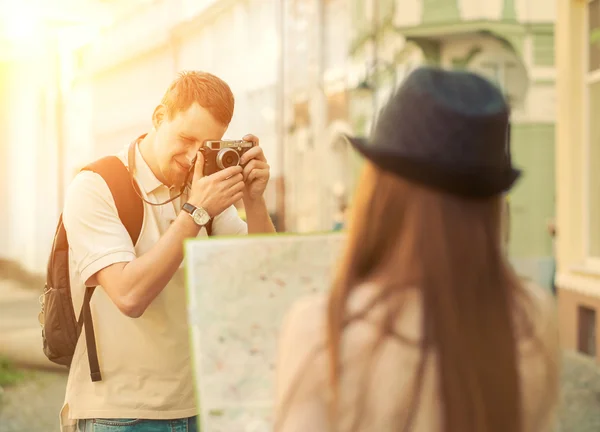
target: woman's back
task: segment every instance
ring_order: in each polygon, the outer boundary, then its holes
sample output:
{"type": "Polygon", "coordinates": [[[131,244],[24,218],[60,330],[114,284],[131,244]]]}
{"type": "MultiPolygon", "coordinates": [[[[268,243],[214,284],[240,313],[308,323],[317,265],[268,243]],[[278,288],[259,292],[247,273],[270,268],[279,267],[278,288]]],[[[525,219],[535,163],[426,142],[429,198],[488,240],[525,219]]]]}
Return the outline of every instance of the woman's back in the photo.
{"type": "Polygon", "coordinates": [[[421,68],[411,73],[379,113],[376,125],[369,139],[349,138],[354,147],[368,159],[354,197],[346,244],[327,300],[312,300],[295,308],[284,329],[279,364],[279,420],[286,420],[284,430],[336,431],[527,432],[543,430],[556,400],[558,368],[557,336],[551,300],[538,289],[523,286],[506,259],[501,220],[505,196],[521,174],[510,158],[510,108],[499,87],[468,71],[446,71],[434,68],[421,68]],[[327,427],[328,418],[337,423],[327,427]]]}
{"type": "MultiPolygon", "coordinates": [[[[309,431],[313,432],[328,431],[344,432],[351,431],[403,431],[406,423],[412,420],[412,428],[405,429],[416,432],[442,431],[441,395],[434,351],[422,362],[420,344],[422,323],[422,304],[418,292],[414,290],[406,293],[402,310],[394,326],[397,338],[387,336],[375,353],[371,348],[378,338],[383,306],[373,310],[367,316],[348,325],[344,330],[340,352],[341,370],[339,385],[338,425],[334,428],[329,423],[330,398],[328,354],[326,348],[326,329],[327,297],[315,296],[299,301],[288,315],[281,335],[277,393],[283,422],[278,432],[309,431]],[[355,429],[352,423],[360,419],[359,429],[355,429]],[[416,382],[421,373],[419,367],[423,367],[421,383],[416,382]]],[[[547,360],[558,358],[558,344],[553,299],[538,287],[529,286],[526,291],[531,300],[532,321],[535,338],[519,338],[518,362],[523,408],[523,432],[538,432],[552,429],[552,415],[557,399],[557,365],[547,360]],[[543,346],[533,346],[536,339],[543,346]],[[548,367],[556,369],[549,372],[548,367]]],[[[349,314],[361,310],[378,291],[375,286],[365,285],[356,290],[349,302],[349,314]]]]}

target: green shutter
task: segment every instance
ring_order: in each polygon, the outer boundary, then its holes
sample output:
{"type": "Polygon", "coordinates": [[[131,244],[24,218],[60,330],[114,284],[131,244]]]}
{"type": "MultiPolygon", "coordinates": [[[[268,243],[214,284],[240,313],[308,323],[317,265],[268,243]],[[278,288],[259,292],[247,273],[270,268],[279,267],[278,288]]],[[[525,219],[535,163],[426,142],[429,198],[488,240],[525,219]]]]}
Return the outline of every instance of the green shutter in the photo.
{"type": "Polygon", "coordinates": [[[352,26],[355,35],[361,35],[369,29],[369,23],[366,17],[366,7],[365,0],[352,0],[352,26]]]}
{"type": "Polygon", "coordinates": [[[537,34],[533,36],[533,61],[536,66],[554,66],[554,34],[537,34]]]}
{"type": "Polygon", "coordinates": [[[515,5],[515,0],[504,0],[503,8],[502,13],[502,19],[504,20],[515,21],[517,17],[515,5]]]}
{"type": "Polygon", "coordinates": [[[460,22],[460,14],[457,0],[422,0],[423,4],[423,11],[422,20],[423,24],[437,23],[460,22]]]}
{"type": "Polygon", "coordinates": [[[552,241],[547,229],[547,221],[555,216],[555,139],[554,124],[514,124],[512,128],[512,141],[511,152],[514,163],[523,170],[523,175],[517,184],[510,193],[510,204],[511,212],[509,253],[512,258],[536,258],[552,256],[552,241]]]}

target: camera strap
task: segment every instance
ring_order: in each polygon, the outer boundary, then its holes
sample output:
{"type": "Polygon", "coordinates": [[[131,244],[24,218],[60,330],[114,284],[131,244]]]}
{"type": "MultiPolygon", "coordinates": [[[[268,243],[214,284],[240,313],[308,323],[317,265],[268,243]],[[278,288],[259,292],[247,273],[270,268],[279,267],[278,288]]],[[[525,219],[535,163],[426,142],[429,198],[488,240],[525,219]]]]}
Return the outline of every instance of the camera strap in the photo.
{"type": "Polygon", "coordinates": [[[135,161],[136,147],[147,134],[144,134],[139,137],[131,142],[128,151],[128,164],[130,180],[135,191],[139,198],[149,205],[158,206],[164,205],[169,203],[182,196],[187,186],[194,169],[194,165],[191,166],[189,170],[185,180],[180,190],[179,194],[173,197],[168,200],[161,203],[154,203],[144,199],[140,192],[137,183],[134,178],[135,168],[135,161]]]}

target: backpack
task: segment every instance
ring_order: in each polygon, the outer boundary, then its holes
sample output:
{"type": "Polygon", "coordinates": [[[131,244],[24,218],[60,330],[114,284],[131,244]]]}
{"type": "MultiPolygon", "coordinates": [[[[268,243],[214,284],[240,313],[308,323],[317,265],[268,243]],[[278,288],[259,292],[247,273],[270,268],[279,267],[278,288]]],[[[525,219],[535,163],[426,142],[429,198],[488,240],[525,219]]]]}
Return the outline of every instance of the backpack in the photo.
{"type": "MultiPolygon", "coordinates": [[[[90,303],[95,287],[86,287],[82,307],[77,317],[75,313],[72,300],[69,270],[69,246],[61,214],[57,226],[48,263],[45,288],[41,298],[41,310],[39,318],[42,328],[43,352],[51,362],[70,367],[82,327],[84,328],[92,382],[101,381],[90,303]]],[[[111,192],[120,218],[135,245],[139,237],[144,217],[144,207],[138,185],[132,179],[127,168],[117,156],[109,156],[98,160],[83,168],[82,171],[92,171],[103,177],[111,192]]],[[[206,227],[208,235],[212,234],[212,218],[206,227]]]]}

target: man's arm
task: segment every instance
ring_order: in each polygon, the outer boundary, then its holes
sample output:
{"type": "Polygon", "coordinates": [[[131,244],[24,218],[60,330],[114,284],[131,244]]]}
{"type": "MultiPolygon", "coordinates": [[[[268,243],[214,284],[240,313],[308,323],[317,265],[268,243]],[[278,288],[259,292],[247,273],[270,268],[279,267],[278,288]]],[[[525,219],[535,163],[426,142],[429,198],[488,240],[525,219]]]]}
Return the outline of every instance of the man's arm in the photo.
{"type": "MultiPolygon", "coordinates": [[[[92,177],[81,177],[75,180],[67,195],[63,216],[66,230],[79,272],[87,286],[101,285],[116,306],[128,317],[139,317],[159,294],[176,272],[183,259],[183,243],[186,238],[197,236],[200,229],[187,214],[181,212],[155,245],[141,256],[137,257],[129,235],[120,220],[106,184],[98,175],[92,173],[92,177]]],[[[197,207],[203,207],[210,213],[218,214],[242,196],[243,186],[241,168],[234,166],[215,175],[195,181],[189,201],[197,207]]]]}
{"type": "Polygon", "coordinates": [[[97,272],[97,281],[106,291],[111,299],[124,314],[133,318],[140,317],[147,308],[169,282],[179,267],[183,259],[184,252],[183,244],[185,239],[197,236],[200,229],[187,214],[181,212],[156,244],[146,253],[127,263],[116,263],[97,272]]]}
{"type": "Polygon", "coordinates": [[[244,206],[245,208],[248,226],[248,231],[250,234],[263,233],[275,233],[276,231],[269,215],[264,197],[261,197],[252,201],[244,201],[244,206]]]}
{"type": "Polygon", "coordinates": [[[248,232],[253,234],[256,233],[276,233],[275,229],[268,212],[264,197],[264,193],[270,177],[270,168],[266,160],[263,150],[259,145],[259,138],[251,134],[248,134],[242,139],[253,142],[254,146],[243,155],[240,161],[241,165],[244,166],[243,171],[244,180],[246,187],[243,200],[248,224],[248,232]]]}
{"type": "Polygon", "coordinates": [[[66,197],[63,219],[76,268],[87,287],[101,285],[114,303],[125,315],[138,318],[173,276],[183,258],[183,242],[186,238],[196,236],[200,229],[187,214],[180,214],[156,244],[144,255],[137,257],[130,237],[118,216],[107,185],[98,174],[87,172],[78,175],[70,187],[66,197]]]}

